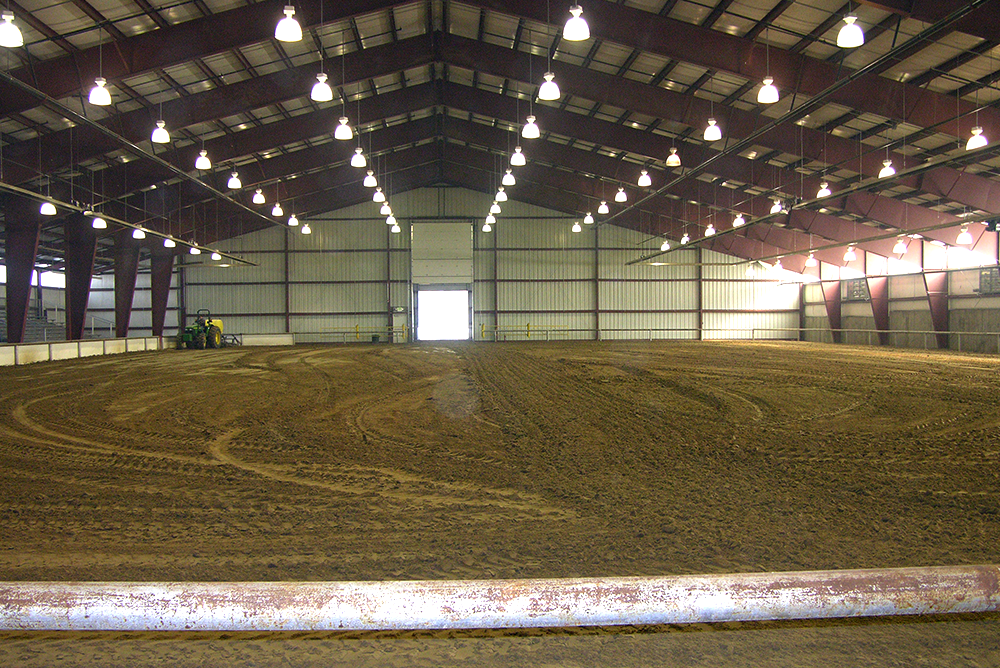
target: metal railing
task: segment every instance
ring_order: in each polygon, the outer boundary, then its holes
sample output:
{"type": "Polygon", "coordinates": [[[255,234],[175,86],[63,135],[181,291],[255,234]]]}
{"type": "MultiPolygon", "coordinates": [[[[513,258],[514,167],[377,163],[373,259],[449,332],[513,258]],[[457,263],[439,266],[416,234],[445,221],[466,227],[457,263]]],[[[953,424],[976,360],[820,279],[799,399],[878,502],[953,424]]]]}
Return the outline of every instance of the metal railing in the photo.
{"type": "Polygon", "coordinates": [[[360,325],[343,327],[327,328],[317,332],[294,332],[295,343],[347,343],[351,341],[358,342],[364,341],[381,342],[384,336],[386,341],[407,341],[409,334],[409,326],[364,327],[360,325]]]}

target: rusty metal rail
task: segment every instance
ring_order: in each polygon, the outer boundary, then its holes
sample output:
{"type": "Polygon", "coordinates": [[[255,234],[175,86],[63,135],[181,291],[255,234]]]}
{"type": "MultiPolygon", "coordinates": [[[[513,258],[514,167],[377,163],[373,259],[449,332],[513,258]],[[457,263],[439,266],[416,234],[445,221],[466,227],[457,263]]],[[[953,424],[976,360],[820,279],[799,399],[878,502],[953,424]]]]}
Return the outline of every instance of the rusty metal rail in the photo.
{"type": "Polygon", "coordinates": [[[977,566],[619,578],[500,580],[474,581],[154,583],[48,582],[0,582],[0,630],[261,631],[320,630],[462,629],[749,621],[982,612],[1000,612],[1000,565],[977,566]]]}

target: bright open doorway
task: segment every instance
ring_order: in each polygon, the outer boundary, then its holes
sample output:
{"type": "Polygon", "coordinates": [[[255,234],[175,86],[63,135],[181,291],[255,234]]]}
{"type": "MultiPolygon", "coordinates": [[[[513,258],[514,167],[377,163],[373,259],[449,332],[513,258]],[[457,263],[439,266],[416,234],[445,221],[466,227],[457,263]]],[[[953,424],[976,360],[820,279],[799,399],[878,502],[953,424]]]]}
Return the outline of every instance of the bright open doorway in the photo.
{"type": "Polygon", "coordinates": [[[470,336],[469,307],[469,290],[417,290],[417,339],[422,341],[433,340],[468,340],[470,336]]]}

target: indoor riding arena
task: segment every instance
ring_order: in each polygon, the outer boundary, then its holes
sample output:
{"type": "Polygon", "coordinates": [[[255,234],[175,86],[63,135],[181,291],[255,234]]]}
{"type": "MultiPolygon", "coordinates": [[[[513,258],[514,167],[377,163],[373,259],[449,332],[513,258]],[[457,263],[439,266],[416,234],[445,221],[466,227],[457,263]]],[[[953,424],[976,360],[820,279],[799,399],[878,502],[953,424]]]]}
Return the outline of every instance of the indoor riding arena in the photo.
{"type": "Polygon", "coordinates": [[[293,666],[297,667],[678,668],[1000,668],[1000,3],[996,0],[342,0],[9,0],[0,7],[0,668],[293,666]]]}

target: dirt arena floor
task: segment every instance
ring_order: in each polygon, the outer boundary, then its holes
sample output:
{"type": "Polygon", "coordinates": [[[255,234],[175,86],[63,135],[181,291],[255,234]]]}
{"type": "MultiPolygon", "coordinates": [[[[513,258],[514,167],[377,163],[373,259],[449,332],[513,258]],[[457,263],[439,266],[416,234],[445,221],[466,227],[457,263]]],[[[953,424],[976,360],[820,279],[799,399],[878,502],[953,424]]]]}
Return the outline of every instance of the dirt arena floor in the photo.
{"type": "MultiPolygon", "coordinates": [[[[1000,360],[994,357],[790,343],[558,343],[314,346],[144,353],[0,369],[0,580],[365,580],[618,576],[1000,563],[1000,360]]],[[[0,665],[5,666],[751,666],[891,666],[1000,667],[1000,614],[916,619],[477,632],[226,634],[0,633],[0,665]]]]}

